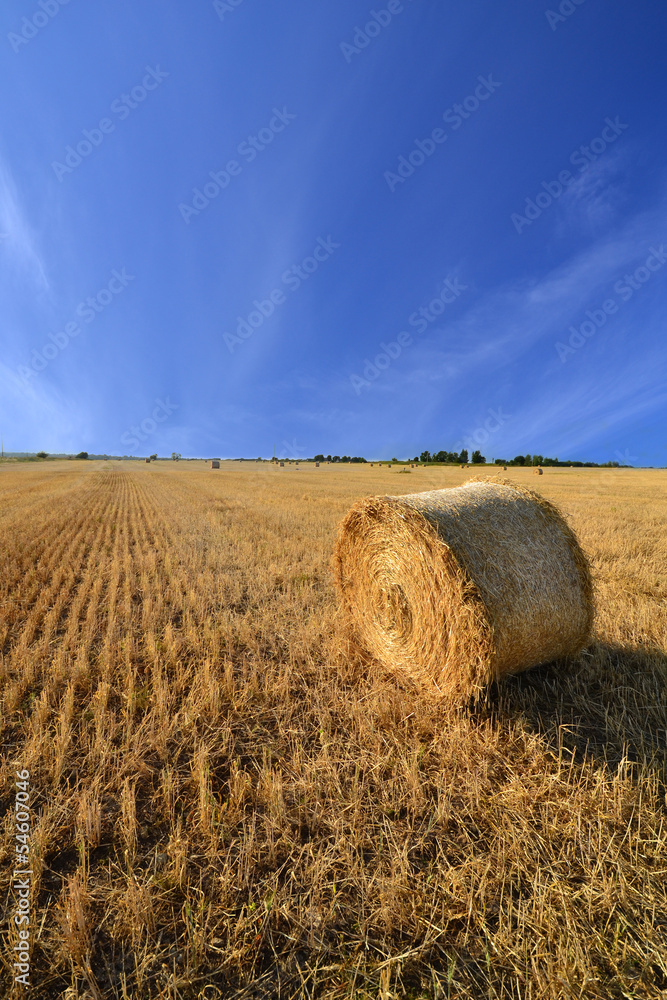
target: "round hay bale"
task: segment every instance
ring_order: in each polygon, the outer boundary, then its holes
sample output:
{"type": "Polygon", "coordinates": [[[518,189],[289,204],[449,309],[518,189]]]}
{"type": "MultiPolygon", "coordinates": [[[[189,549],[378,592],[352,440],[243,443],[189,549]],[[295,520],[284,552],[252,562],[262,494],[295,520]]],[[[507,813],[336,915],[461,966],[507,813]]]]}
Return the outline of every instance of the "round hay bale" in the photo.
{"type": "Polygon", "coordinates": [[[542,468],[538,467],[534,469],[533,474],[536,475],[543,475],[543,471],[542,468]]]}
{"type": "Polygon", "coordinates": [[[459,487],[402,496],[366,497],[355,504],[341,523],[332,561],[335,580],[353,643],[395,673],[412,679],[424,694],[464,701],[494,680],[579,651],[589,640],[593,616],[592,583],[589,566],[574,534],[557,508],[545,498],[508,480],[472,480],[459,487]]]}

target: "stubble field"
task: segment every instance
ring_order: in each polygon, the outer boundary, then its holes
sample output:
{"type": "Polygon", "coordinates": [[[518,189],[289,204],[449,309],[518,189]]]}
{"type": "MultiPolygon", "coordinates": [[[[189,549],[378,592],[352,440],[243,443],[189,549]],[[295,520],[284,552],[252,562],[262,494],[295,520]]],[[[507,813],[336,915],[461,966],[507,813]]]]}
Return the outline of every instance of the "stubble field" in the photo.
{"type": "Polygon", "coordinates": [[[471,475],[462,469],[399,470],[348,466],[280,468],[228,462],[217,472],[200,463],[51,462],[0,466],[0,685],[3,939],[0,993],[26,996],[13,979],[16,900],[10,881],[15,855],[15,771],[29,770],[31,794],[31,995],[41,998],[408,997],[599,1000],[667,997],[667,471],[548,469],[540,479],[519,468],[505,473],[561,504],[594,565],[598,605],[594,643],[575,660],[534,669],[490,691],[483,704],[454,710],[427,704],[375,665],[354,660],[339,635],[329,563],[337,523],[357,497],[458,485],[471,475]]]}

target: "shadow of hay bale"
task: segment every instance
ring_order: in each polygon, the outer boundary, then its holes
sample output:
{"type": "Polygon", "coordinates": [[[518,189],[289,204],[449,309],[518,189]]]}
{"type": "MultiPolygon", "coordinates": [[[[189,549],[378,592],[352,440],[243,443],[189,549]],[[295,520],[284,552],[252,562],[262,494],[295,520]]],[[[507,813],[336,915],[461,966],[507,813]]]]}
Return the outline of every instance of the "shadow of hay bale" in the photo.
{"type": "Polygon", "coordinates": [[[627,647],[595,642],[577,657],[544,665],[505,679],[489,689],[486,706],[499,721],[510,719],[524,722],[546,739],[556,753],[561,747],[576,752],[579,759],[584,754],[613,768],[626,761],[661,770],[667,779],[667,654],[659,649],[627,647]]]}

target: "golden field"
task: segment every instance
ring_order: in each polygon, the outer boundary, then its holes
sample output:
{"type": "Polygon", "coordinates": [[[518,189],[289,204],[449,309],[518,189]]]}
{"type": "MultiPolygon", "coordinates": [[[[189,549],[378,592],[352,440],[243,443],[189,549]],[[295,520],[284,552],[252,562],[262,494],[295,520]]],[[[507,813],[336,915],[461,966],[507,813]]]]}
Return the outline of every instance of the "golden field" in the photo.
{"type": "Polygon", "coordinates": [[[201,462],[73,462],[0,464],[0,592],[3,939],[0,990],[3,996],[115,998],[488,998],[564,1000],[667,997],[667,471],[547,469],[541,479],[514,467],[504,475],[540,491],[564,508],[594,566],[598,601],[594,643],[576,659],[535,669],[491,689],[484,703],[457,709],[428,704],[375,665],[352,659],[339,632],[329,562],[337,524],[352,503],[365,494],[398,494],[461,484],[472,473],[453,468],[415,469],[408,475],[386,468],[226,463],[216,472],[201,462]],[[32,869],[30,990],[12,983],[15,773],[30,771],[32,869]]]}

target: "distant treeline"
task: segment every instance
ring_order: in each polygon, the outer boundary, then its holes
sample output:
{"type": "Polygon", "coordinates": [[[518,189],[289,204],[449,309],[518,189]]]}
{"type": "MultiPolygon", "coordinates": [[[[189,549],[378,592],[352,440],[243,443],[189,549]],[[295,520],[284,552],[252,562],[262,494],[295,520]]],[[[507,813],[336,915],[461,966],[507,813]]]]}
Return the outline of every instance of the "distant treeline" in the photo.
{"type": "MultiPolygon", "coordinates": [[[[561,460],[540,455],[517,455],[513,459],[496,458],[492,464],[503,466],[540,466],[579,467],[598,467],[602,468],[619,467],[621,463],[614,461],[604,463],[586,462],[571,460],[561,460]]],[[[392,463],[448,464],[486,464],[486,458],[477,450],[473,452],[471,458],[465,448],[460,453],[441,451],[434,453],[424,451],[417,457],[399,460],[395,457],[391,459],[392,463]]],[[[315,455],[313,461],[364,463],[368,461],[361,457],[315,455]]]]}
{"type": "MultiPolygon", "coordinates": [[[[511,459],[495,458],[492,463],[497,466],[520,466],[608,468],[628,467],[616,461],[610,461],[605,463],[585,462],[574,460],[561,460],[536,454],[518,455],[511,459]]],[[[469,458],[468,450],[464,449],[460,453],[441,451],[433,453],[424,450],[418,457],[400,459],[392,458],[391,463],[400,464],[413,463],[424,464],[467,464],[482,465],[487,464],[486,458],[476,449],[469,458]]],[[[4,457],[31,461],[48,459],[111,460],[125,460],[144,461],[144,456],[126,455],[90,454],[82,451],[76,455],[58,454],[49,454],[45,452],[29,453],[5,452],[4,457]]],[[[317,454],[312,458],[289,459],[296,462],[367,463],[368,459],[358,456],[345,456],[317,454]]],[[[252,459],[239,458],[235,461],[271,461],[263,458],[252,459]]],[[[171,460],[181,460],[180,454],[172,453],[171,460]]],[[[161,459],[155,454],[150,456],[153,461],[161,459]]],[[[389,462],[388,458],[373,461],[389,462]]],[[[199,458],[194,461],[208,460],[199,458]]]]}
{"type": "Polygon", "coordinates": [[[353,457],[347,456],[315,455],[312,461],[319,462],[326,462],[324,461],[335,463],[341,462],[346,463],[367,463],[366,459],[362,457],[353,457]]]}
{"type": "Polygon", "coordinates": [[[529,455],[523,456],[517,456],[512,460],[497,459],[493,460],[495,465],[520,466],[540,466],[545,467],[549,466],[568,467],[605,468],[616,468],[621,467],[620,463],[616,461],[609,461],[605,463],[585,462],[574,460],[563,460],[535,455],[529,455]]]}
{"type": "MultiPolygon", "coordinates": [[[[76,454],[62,453],[49,453],[42,451],[36,453],[20,452],[5,452],[3,457],[8,458],[30,460],[43,460],[47,459],[56,460],[128,460],[145,461],[145,456],[127,455],[94,454],[83,451],[76,454]]],[[[152,455],[152,459],[157,459],[157,455],[152,455]]]]}

